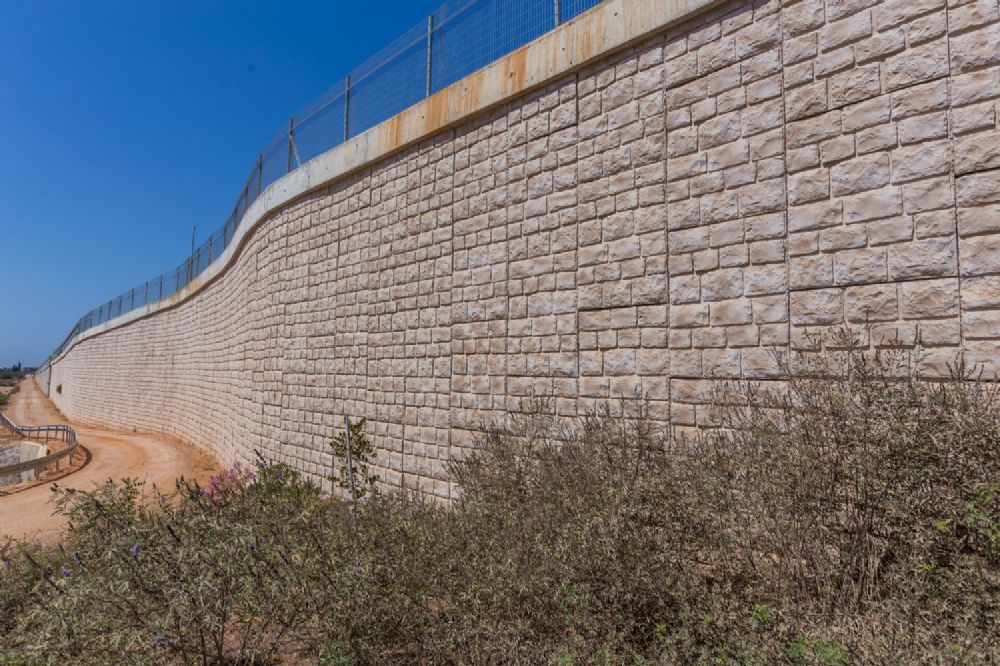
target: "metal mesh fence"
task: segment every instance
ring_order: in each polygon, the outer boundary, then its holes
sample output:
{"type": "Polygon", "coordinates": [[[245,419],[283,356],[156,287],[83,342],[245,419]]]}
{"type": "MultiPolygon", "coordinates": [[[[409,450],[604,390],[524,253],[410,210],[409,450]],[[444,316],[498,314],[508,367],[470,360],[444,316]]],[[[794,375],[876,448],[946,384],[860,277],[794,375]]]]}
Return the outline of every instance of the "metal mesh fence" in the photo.
{"type": "Polygon", "coordinates": [[[594,7],[599,4],[603,0],[562,0],[561,5],[561,18],[560,22],[564,22],[569,20],[589,9],[594,7]]]}
{"type": "Polygon", "coordinates": [[[204,272],[228,248],[247,209],[270,184],[308,161],[352,137],[366,131],[438,91],[537,38],[562,23],[599,4],[603,0],[447,0],[425,20],[400,36],[295,115],[260,153],[226,223],[194,251],[182,264],[91,310],[82,317],[50,358],[57,356],[77,334],[129,312],[177,293],[204,272]]]}
{"type": "Polygon", "coordinates": [[[347,80],[348,114],[348,138],[355,136],[404,110],[423,99],[427,94],[427,29],[425,24],[416,26],[353,71],[347,80]]]}
{"type": "Polygon", "coordinates": [[[448,0],[432,16],[432,91],[440,90],[549,31],[556,25],[556,4],[551,0],[496,0],[489,2],[470,0],[448,0]]]}
{"type": "MultiPolygon", "coordinates": [[[[329,147],[337,145],[344,140],[346,131],[346,106],[344,81],[342,80],[298,114],[294,122],[293,131],[295,149],[292,156],[304,163],[325,152],[329,147]]],[[[284,143],[284,134],[280,137],[284,143]]]]}

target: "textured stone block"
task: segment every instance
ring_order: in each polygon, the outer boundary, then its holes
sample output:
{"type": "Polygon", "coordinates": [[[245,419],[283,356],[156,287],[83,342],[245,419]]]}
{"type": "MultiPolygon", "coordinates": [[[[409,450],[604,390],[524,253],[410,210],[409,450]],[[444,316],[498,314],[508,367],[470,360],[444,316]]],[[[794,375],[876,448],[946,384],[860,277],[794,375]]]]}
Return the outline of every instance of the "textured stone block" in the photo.
{"type": "Polygon", "coordinates": [[[882,321],[894,321],[898,316],[896,285],[879,284],[847,288],[845,292],[845,314],[848,322],[857,323],[862,323],[882,321]]]}
{"type": "Polygon", "coordinates": [[[956,141],[955,150],[955,173],[961,175],[973,172],[1000,168],[1000,130],[995,129],[990,132],[982,132],[965,136],[956,141]]]}
{"type": "Polygon", "coordinates": [[[795,325],[816,326],[832,326],[843,322],[843,292],[839,289],[820,289],[807,291],[793,292],[790,299],[791,323],[795,325]]]}
{"type": "Polygon", "coordinates": [[[843,203],[838,201],[828,202],[824,201],[816,204],[790,208],[788,222],[790,231],[802,231],[826,228],[840,225],[843,221],[843,203]]]}
{"type": "Polygon", "coordinates": [[[833,284],[833,258],[828,255],[813,255],[791,258],[789,264],[789,279],[791,288],[796,289],[829,286],[833,284]]]}
{"type": "Polygon", "coordinates": [[[937,280],[924,280],[900,283],[899,287],[901,316],[905,319],[926,319],[957,316],[959,309],[959,287],[957,279],[950,278],[937,280]]]}
{"type": "Polygon", "coordinates": [[[973,173],[956,178],[956,198],[958,206],[974,206],[984,204],[1000,203],[1000,169],[986,172],[973,173]]]}
{"type": "Polygon", "coordinates": [[[833,196],[843,196],[867,190],[879,188],[889,183],[890,170],[889,166],[889,156],[883,152],[860,157],[834,166],[831,170],[831,188],[833,196]]]}
{"type": "Polygon", "coordinates": [[[963,307],[967,309],[1000,308],[1000,275],[995,276],[963,278],[962,285],[961,302],[963,307]]]}
{"type": "Polygon", "coordinates": [[[978,236],[960,240],[959,247],[961,266],[963,276],[974,276],[1000,273],[1000,235],[989,235],[987,236],[978,236]]]}
{"type": "Polygon", "coordinates": [[[962,330],[965,337],[971,339],[981,339],[1000,340],[1000,310],[979,310],[962,313],[962,330]]]}
{"type": "Polygon", "coordinates": [[[890,58],[885,64],[885,79],[887,89],[891,91],[910,86],[944,76],[948,73],[949,65],[946,46],[938,40],[906,51],[890,58]]]}
{"type": "Polygon", "coordinates": [[[951,67],[955,73],[964,72],[992,65],[1000,64],[1000,51],[996,47],[1000,40],[1000,24],[994,24],[951,38],[951,67]]]}
{"type": "Polygon", "coordinates": [[[887,270],[886,266],[887,252],[883,249],[874,249],[865,248],[838,252],[835,256],[834,283],[839,285],[858,284],[886,280],[887,270]]]}
{"type": "Polygon", "coordinates": [[[334,461],[325,447],[344,415],[367,418],[383,484],[448,499],[455,490],[445,463],[469,447],[479,424],[547,395],[559,416],[570,417],[615,397],[648,396],[654,416],[682,430],[719,426],[708,396],[717,379],[755,379],[780,387],[780,356],[794,349],[821,352],[839,345],[831,330],[846,325],[855,333],[851,345],[923,344],[922,372],[942,376],[960,351],[990,377],[1000,377],[1000,16],[990,0],[797,0],[742,3],[706,12],[596,60],[520,96],[456,121],[449,129],[312,189],[267,215],[248,235],[232,265],[185,302],[78,343],[52,371],[65,390],[55,400],[72,419],[174,434],[216,452],[224,461],[249,460],[254,450],[293,466],[321,484],[334,461]]]}
{"type": "Polygon", "coordinates": [[[892,152],[892,177],[894,183],[947,173],[951,166],[951,157],[952,149],[948,141],[935,141],[901,148],[892,152]]]}
{"type": "Polygon", "coordinates": [[[904,280],[920,277],[937,277],[957,274],[957,255],[954,239],[947,238],[921,240],[890,246],[889,259],[889,272],[892,280],[904,280]]]}

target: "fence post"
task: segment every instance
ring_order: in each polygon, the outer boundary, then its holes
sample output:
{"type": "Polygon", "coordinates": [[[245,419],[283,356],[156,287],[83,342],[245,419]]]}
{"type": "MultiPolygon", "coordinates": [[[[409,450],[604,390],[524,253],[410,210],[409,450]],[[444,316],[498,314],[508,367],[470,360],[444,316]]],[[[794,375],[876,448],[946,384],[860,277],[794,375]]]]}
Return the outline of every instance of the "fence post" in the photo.
{"type": "Polygon", "coordinates": [[[345,98],[344,125],[344,141],[346,142],[349,138],[349,127],[350,105],[350,77],[349,75],[345,77],[345,90],[344,94],[345,98]]]}
{"type": "Polygon", "coordinates": [[[429,15],[427,22],[427,42],[426,77],[426,97],[430,97],[432,93],[432,77],[433,55],[433,15],[429,15]]]}
{"type": "Polygon", "coordinates": [[[259,196],[262,190],[262,163],[263,153],[261,152],[258,157],[257,172],[257,183],[258,187],[257,194],[259,196]]]}
{"type": "Polygon", "coordinates": [[[294,117],[289,119],[288,140],[287,169],[286,173],[290,173],[292,169],[293,150],[294,142],[294,117]]]}
{"type": "Polygon", "coordinates": [[[555,25],[558,26],[562,23],[562,4],[561,0],[554,0],[554,11],[555,25]]]}

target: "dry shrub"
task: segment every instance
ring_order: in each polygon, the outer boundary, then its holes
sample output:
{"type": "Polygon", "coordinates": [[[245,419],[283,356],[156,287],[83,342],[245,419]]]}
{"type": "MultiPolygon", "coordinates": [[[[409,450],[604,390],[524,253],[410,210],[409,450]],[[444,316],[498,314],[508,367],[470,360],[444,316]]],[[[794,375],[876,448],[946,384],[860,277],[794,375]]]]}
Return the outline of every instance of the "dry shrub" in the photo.
{"type": "Polygon", "coordinates": [[[33,663],[625,664],[698,664],[997,663],[1000,622],[1000,413],[996,386],[973,381],[960,367],[950,381],[919,382],[912,353],[891,351],[868,355],[847,346],[843,353],[786,363],[787,381],[767,386],[729,385],[716,394],[719,428],[690,440],[673,439],[647,418],[640,400],[566,422],[542,405],[484,430],[471,450],[451,466],[463,496],[447,509],[410,496],[369,493],[352,513],[279,465],[237,476],[218,491],[184,487],[161,506],[140,508],[129,485],[70,495],[62,503],[74,525],[63,551],[43,555],[4,548],[0,581],[0,662],[33,663]]]}
{"type": "Polygon", "coordinates": [[[920,352],[891,349],[867,352],[845,346],[845,351],[820,357],[800,357],[786,364],[787,383],[772,389],[749,385],[726,387],[718,397],[724,427],[693,444],[692,483],[714,508],[711,530],[722,536],[719,562],[738,562],[748,592],[781,609],[791,633],[826,637],[853,660],[873,663],[943,661],[959,663],[994,663],[1000,626],[1000,510],[1000,396],[997,385],[980,382],[961,364],[946,381],[926,381],[919,378],[920,352]]]}
{"type": "MultiPolygon", "coordinates": [[[[551,648],[590,661],[605,653],[621,659],[652,658],[669,663],[897,663],[902,662],[993,663],[1000,643],[1000,392],[960,365],[946,381],[921,380],[919,351],[890,349],[867,352],[845,343],[841,352],[782,360],[785,380],[769,384],[735,383],[720,387],[713,398],[720,427],[693,439],[673,440],[659,435],[641,414],[613,418],[606,412],[585,417],[571,428],[538,414],[482,435],[477,450],[454,470],[466,495],[459,511],[497,536],[493,547],[538,573],[550,565],[548,584],[559,590],[587,591],[579,621],[531,634],[536,647],[541,636],[573,636],[575,641],[555,641],[551,648]]],[[[559,618],[558,609],[537,602],[559,598],[553,589],[516,600],[534,618],[559,618]]],[[[490,630],[504,636],[504,608],[492,608],[490,630]]],[[[521,568],[504,573],[519,582],[532,577],[521,568]]]]}

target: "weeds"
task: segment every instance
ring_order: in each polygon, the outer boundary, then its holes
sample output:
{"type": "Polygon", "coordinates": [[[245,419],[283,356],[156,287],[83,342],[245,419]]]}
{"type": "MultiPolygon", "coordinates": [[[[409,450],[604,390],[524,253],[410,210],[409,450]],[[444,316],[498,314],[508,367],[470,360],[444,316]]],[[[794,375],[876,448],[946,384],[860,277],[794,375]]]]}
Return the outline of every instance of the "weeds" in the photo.
{"type": "Polygon", "coordinates": [[[11,390],[6,392],[0,391],[0,407],[4,407],[8,405],[11,397],[16,394],[20,391],[20,386],[15,384],[11,390]]]}
{"type": "MultiPolygon", "coordinates": [[[[963,375],[941,383],[918,382],[903,352],[866,356],[850,350],[838,357],[787,365],[788,381],[775,388],[739,384],[722,387],[714,398],[721,427],[690,440],[668,438],[645,418],[640,404],[628,418],[606,408],[569,424],[540,409],[483,431],[472,449],[451,467],[463,496],[447,509],[413,497],[369,491],[352,513],[284,466],[261,463],[254,469],[236,468],[201,487],[181,481],[174,492],[144,505],[135,482],[110,483],[91,493],[59,490],[59,509],[70,519],[71,529],[60,550],[45,552],[11,544],[0,547],[0,663],[383,664],[774,664],[995,663],[1000,646],[1000,420],[997,390],[963,375]]],[[[352,435],[352,474],[365,481],[370,452],[361,423],[352,435]]]]}

